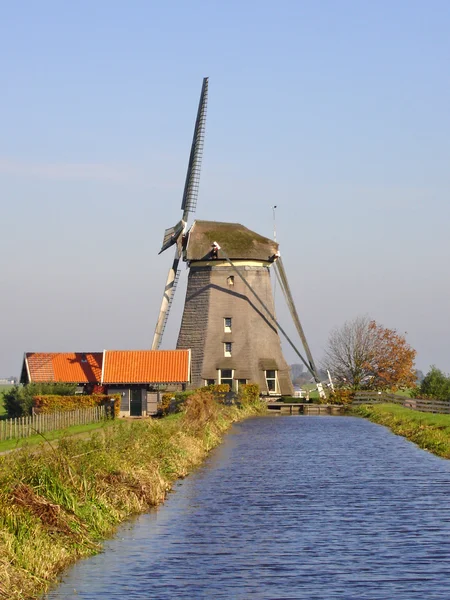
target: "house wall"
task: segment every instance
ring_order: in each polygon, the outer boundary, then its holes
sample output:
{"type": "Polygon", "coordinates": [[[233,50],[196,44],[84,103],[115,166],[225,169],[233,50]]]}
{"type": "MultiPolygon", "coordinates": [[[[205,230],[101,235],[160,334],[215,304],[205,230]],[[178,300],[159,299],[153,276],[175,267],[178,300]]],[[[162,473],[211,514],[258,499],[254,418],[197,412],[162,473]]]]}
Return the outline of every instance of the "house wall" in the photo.
{"type": "MultiPolygon", "coordinates": [[[[280,339],[275,325],[256,299],[244,284],[235,271],[228,263],[219,261],[215,264],[197,266],[192,262],[189,274],[184,311],[177,344],[177,348],[191,348],[192,356],[192,387],[203,385],[205,380],[218,378],[218,369],[234,369],[234,379],[246,379],[250,382],[258,383],[262,392],[267,392],[264,370],[269,367],[277,370],[280,392],[285,395],[292,395],[293,389],[289,374],[289,368],[282,354],[280,339]],[[224,317],[232,317],[232,333],[224,333],[224,317]],[[224,342],[232,342],[232,357],[224,356],[224,342]],[[234,286],[228,285],[229,277],[234,277],[234,286]]],[[[264,265],[246,264],[241,262],[237,268],[274,315],[275,311],[268,264],[264,265]]]]}

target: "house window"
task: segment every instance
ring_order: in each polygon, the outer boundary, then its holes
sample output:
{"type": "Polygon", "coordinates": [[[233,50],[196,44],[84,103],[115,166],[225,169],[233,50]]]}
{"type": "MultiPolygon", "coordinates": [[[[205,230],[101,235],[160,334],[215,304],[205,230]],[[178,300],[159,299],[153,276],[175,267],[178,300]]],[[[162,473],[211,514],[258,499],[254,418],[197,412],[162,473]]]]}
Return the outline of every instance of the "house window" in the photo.
{"type": "Polygon", "coordinates": [[[227,278],[227,282],[228,286],[234,286],[234,276],[230,276],[227,278]]]}
{"type": "Polygon", "coordinates": [[[268,392],[274,394],[278,393],[277,372],[276,370],[266,370],[265,372],[265,376],[268,392]]]}
{"type": "Polygon", "coordinates": [[[232,344],[231,342],[228,342],[224,343],[224,356],[227,357],[231,357],[232,353],[232,344]]]}
{"type": "Polygon", "coordinates": [[[232,322],[232,318],[230,317],[225,317],[224,320],[224,331],[227,333],[231,333],[232,322]]]}
{"type": "Polygon", "coordinates": [[[215,385],[215,379],[207,379],[206,378],[205,383],[206,386],[215,385]]]}
{"type": "Polygon", "coordinates": [[[233,388],[233,370],[231,369],[220,369],[219,372],[219,380],[220,384],[228,384],[231,391],[233,388]]]}

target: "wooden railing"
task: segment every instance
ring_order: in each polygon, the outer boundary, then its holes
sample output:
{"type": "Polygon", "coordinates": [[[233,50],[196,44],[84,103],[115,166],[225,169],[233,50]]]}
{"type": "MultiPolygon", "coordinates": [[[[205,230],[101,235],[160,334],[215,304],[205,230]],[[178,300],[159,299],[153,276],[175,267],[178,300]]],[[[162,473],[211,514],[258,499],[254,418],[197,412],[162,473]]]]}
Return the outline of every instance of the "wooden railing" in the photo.
{"type": "Polygon", "coordinates": [[[410,398],[394,394],[372,391],[360,391],[355,393],[355,396],[352,402],[352,405],[357,406],[363,404],[395,403],[411,409],[423,412],[446,414],[450,414],[450,402],[431,399],[410,398]]]}
{"type": "Polygon", "coordinates": [[[66,411],[44,414],[39,414],[23,417],[8,419],[0,421],[0,441],[25,438],[38,434],[44,434],[53,431],[63,430],[69,427],[79,425],[83,425],[100,422],[109,416],[105,406],[96,406],[70,411],[66,411]]]}

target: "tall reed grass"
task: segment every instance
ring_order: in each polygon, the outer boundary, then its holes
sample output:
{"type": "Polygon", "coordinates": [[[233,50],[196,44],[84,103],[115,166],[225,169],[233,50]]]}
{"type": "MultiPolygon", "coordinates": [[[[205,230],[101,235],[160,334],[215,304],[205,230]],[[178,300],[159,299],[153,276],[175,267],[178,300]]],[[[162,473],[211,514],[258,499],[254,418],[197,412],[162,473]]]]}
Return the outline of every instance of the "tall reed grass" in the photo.
{"type": "Polygon", "coordinates": [[[211,394],[191,395],[184,413],[157,420],[119,421],[85,439],[64,438],[55,448],[49,444],[21,450],[0,458],[0,598],[10,600],[34,598],[49,587],[63,569],[79,558],[94,554],[100,550],[102,540],[111,535],[118,524],[134,514],[140,513],[163,502],[174,480],[185,476],[203,461],[208,452],[220,442],[222,434],[232,423],[265,410],[260,404],[227,407],[216,403],[211,394]]]}

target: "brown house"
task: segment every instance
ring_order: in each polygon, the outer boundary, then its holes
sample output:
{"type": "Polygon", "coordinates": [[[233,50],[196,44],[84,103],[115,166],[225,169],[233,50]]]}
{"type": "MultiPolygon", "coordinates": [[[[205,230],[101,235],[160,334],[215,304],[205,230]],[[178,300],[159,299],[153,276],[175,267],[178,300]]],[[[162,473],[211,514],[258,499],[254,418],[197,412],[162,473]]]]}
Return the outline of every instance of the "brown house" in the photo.
{"type": "Polygon", "coordinates": [[[148,416],[156,413],[160,392],[169,387],[182,389],[190,382],[190,350],[165,350],[115,351],[104,350],[103,352],[61,353],[25,353],[22,368],[20,381],[24,384],[40,382],[60,382],[77,384],[79,393],[91,393],[96,390],[106,393],[119,393],[121,397],[121,407],[120,416],[148,416]]]}

